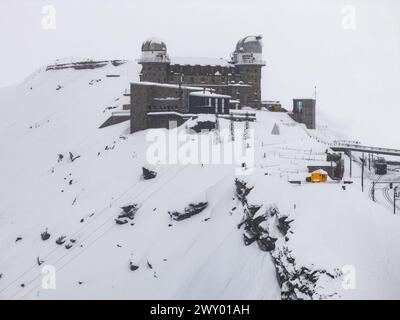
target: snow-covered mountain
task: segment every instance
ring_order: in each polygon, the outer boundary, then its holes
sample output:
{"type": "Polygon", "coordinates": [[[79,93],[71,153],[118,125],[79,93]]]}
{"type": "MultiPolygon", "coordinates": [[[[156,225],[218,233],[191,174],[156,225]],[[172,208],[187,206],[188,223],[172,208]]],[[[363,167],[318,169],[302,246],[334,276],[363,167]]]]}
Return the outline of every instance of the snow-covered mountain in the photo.
{"type": "MultiPolygon", "coordinates": [[[[361,193],[359,167],[353,168],[353,184],[345,185],[331,181],[325,184],[290,184],[288,180],[304,180],[307,174],[307,164],[324,161],[328,142],[341,137],[331,128],[322,126],[317,130],[307,130],[284,113],[256,111],[257,121],[249,124],[254,133],[255,160],[247,175],[236,175],[237,164],[147,164],[146,157],[149,143],[146,139],[147,130],[129,135],[129,121],[99,130],[100,125],[129,102],[129,83],[138,80],[139,67],[136,63],[127,61],[115,63],[109,61],[92,69],[74,67],[78,61],[57,61],[58,68],[41,68],[18,86],[0,89],[0,276],[0,299],[83,299],[87,298],[132,299],[299,299],[400,298],[400,255],[397,247],[400,242],[400,220],[382,203],[373,203],[367,192],[361,193]],[[56,286],[54,290],[42,286],[48,265],[56,268],[56,286]],[[188,212],[198,204],[206,204],[204,210],[185,219],[176,219],[172,213],[188,212]],[[154,179],[143,180],[142,166],[149,167],[158,174],[154,179]],[[116,220],[124,211],[132,216],[123,220],[124,224],[117,224],[116,220]],[[50,238],[43,241],[46,230],[50,238]]],[[[220,129],[229,129],[229,121],[220,119],[220,129]]],[[[173,130],[181,132],[188,128],[185,124],[173,130]]],[[[236,126],[243,129],[245,122],[237,122],[236,126]]],[[[346,159],[346,176],[348,181],[348,159],[346,159]]],[[[220,145],[231,143],[222,138],[220,145]]]]}

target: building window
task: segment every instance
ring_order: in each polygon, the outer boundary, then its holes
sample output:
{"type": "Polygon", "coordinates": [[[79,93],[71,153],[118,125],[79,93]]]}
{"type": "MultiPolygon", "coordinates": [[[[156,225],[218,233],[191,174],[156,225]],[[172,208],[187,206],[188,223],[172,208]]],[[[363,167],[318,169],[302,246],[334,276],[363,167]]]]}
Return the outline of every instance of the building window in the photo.
{"type": "Polygon", "coordinates": [[[300,114],[302,111],[303,106],[302,101],[297,101],[297,110],[300,114]]]}

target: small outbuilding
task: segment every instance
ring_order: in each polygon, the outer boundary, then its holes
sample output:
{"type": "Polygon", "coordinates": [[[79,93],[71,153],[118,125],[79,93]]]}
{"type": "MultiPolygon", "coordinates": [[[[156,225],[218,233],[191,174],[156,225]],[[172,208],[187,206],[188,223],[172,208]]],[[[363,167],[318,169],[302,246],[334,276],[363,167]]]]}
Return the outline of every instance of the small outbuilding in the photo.
{"type": "Polygon", "coordinates": [[[328,178],[328,173],[325,171],[321,169],[320,169],[311,173],[311,182],[314,183],[320,183],[327,182],[328,178]]]}

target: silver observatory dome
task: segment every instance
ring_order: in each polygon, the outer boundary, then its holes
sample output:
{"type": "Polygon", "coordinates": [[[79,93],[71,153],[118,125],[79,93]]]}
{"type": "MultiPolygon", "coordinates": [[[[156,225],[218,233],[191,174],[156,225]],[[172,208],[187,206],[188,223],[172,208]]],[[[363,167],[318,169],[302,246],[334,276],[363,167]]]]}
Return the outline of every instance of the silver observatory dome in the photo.
{"type": "Polygon", "coordinates": [[[247,36],[238,41],[235,51],[237,53],[262,53],[262,36],[247,36]]]}
{"type": "Polygon", "coordinates": [[[167,50],[166,44],[160,39],[153,37],[144,41],[141,48],[141,51],[162,51],[166,52],[167,50]]]}

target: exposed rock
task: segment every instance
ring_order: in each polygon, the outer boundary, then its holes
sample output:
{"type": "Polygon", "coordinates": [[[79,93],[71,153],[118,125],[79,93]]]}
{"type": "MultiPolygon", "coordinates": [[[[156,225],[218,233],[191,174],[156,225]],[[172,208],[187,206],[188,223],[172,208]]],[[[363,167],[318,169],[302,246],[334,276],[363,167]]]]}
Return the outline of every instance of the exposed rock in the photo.
{"type": "Polygon", "coordinates": [[[280,232],[281,232],[285,237],[290,228],[290,223],[291,223],[295,220],[286,220],[289,218],[286,216],[281,216],[283,217],[278,218],[278,225],[277,227],[280,232]]]}
{"type": "Polygon", "coordinates": [[[185,208],[183,213],[177,211],[169,212],[168,212],[172,219],[178,221],[180,221],[188,218],[201,212],[208,206],[208,202],[200,202],[193,204],[189,204],[189,206],[185,208]]]}
{"type": "Polygon", "coordinates": [[[39,257],[37,257],[37,262],[38,266],[41,266],[44,262],[42,259],[41,261],[39,257]]]}
{"type": "Polygon", "coordinates": [[[152,171],[144,167],[142,167],[143,175],[143,179],[147,180],[155,178],[157,175],[158,174],[154,171],[152,171]]]}
{"type": "Polygon", "coordinates": [[[119,214],[117,219],[115,219],[116,224],[122,225],[128,223],[128,219],[131,220],[133,220],[135,215],[138,210],[139,209],[137,204],[131,204],[133,205],[129,205],[122,207],[121,206],[122,211],[123,212],[119,214]]]}
{"type": "Polygon", "coordinates": [[[80,155],[76,156],[74,156],[70,151],[69,153],[70,161],[73,162],[77,159],[81,157],[80,155]]]}
{"type": "Polygon", "coordinates": [[[66,240],[66,236],[62,236],[60,237],[56,240],[56,244],[60,245],[64,244],[66,240]]]}
{"type": "Polygon", "coordinates": [[[129,222],[127,220],[123,220],[115,219],[116,224],[120,225],[124,225],[125,224],[129,222]]]}
{"type": "Polygon", "coordinates": [[[216,124],[215,121],[197,121],[197,123],[193,126],[190,129],[196,132],[196,133],[200,133],[202,131],[208,131],[213,130],[216,128],[216,124]]]}
{"type": "Polygon", "coordinates": [[[289,240],[287,236],[288,232],[293,233],[290,229],[290,225],[294,220],[288,220],[288,216],[281,214],[276,206],[271,206],[263,211],[259,211],[264,207],[261,205],[253,204],[249,204],[247,197],[253,188],[248,187],[246,183],[236,178],[235,182],[236,188],[236,194],[243,206],[243,211],[244,215],[242,221],[237,228],[244,226],[243,239],[245,245],[248,246],[256,242],[260,250],[270,252],[276,271],[277,279],[281,289],[281,299],[321,299],[333,296],[337,293],[327,294],[318,292],[321,288],[320,281],[336,279],[339,275],[330,273],[325,270],[296,264],[296,259],[287,245],[282,245],[283,243],[287,244],[289,240]],[[283,240],[277,245],[279,239],[283,240]]]}
{"type": "Polygon", "coordinates": [[[139,267],[140,266],[134,265],[131,261],[130,263],[130,270],[132,271],[136,271],[139,267]]]}
{"type": "Polygon", "coordinates": [[[48,233],[47,229],[42,233],[41,234],[41,239],[44,241],[48,240],[50,238],[50,234],[48,233]]]}
{"type": "Polygon", "coordinates": [[[247,196],[254,187],[248,187],[246,182],[243,181],[238,179],[235,179],[236,193],[237,197],[243,205],[248,203],[246,198],[247,196]]]}

